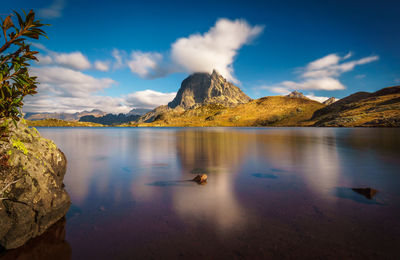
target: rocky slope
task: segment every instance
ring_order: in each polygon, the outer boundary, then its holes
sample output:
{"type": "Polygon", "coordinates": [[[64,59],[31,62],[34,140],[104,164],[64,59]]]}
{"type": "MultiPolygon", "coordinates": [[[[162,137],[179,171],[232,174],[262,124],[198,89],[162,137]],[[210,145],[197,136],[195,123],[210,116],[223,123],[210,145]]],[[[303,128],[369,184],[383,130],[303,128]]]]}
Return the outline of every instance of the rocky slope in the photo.
{"type": "Polygon", "coordinates": [[[287,95],[287,97],[292,98],[298,98],[309,99],[300,92],[296,91],[293,91],[287,95]]]}
{"type": "Polygon", "coordinates": [[[208,104],[197,106],[184,110],[177,110],[168,108],[165,106],[161,109],[154,111],[153,120],[144,121],[132,124],[138,126],[305,126],[309,124],[308,121],[312,116],[315,111],[324,107],[321,103],[305,98],[292,98],[285,96],[274,96],[270,97],[266,97],[251,101],[245,104],[241,104],[234,107],[226,107],[220,104],[208,104]]]}
{"type": "Polygon", "coordinates": [[[315,112],[311,120],[315,126],[336,126],[343,127],[366,126],[373,126],[396,127],[400,126],[400,86],[395,86],[393,87],[385,88],[373,93],[363,92],[358,92],[340,100],[315,112]]]}
{"type": "Polygon", "coordinates": [[[183,81],[179,90],[175,98],[167,106],[171,108],[182,107],[183,109],[187,109],[195,105],[216,104],[220,104],[227,107],[231,107],[249,102],[251,99],[236,86],[229,82],[214,70],[212,74],[206,73],[196,73],[191,75],[183,81]]]}
{"type": "Polygon", "coordinates": [[[15,126],[12,122],[2,119],[0,123],[0,239],[0,245],[7,249],[19,247],[30,239],[39,235],[64,216],[70,207],[70,198],[64,188],[63,179],[66,172],[66,158],[53,142],[42,137],[35,129],[27,127],[26,123],[22,120],[15,126]]]}
{"type": "Polygon", "coordinates": [[[336,102],[338,100],[334,97],[330,97],[332,98],[329,98],[323,102],[321,102],[325,105],[330,105],[336,102]]]}

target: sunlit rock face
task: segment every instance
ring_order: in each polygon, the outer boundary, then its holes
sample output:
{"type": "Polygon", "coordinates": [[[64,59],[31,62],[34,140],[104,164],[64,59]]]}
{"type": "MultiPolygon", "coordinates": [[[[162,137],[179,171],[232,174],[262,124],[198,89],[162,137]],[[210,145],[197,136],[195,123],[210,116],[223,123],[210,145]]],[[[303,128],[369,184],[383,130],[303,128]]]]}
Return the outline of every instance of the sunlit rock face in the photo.
{"type": "Polygon", "coordinates": [[[191,75],[182,82],[181,87],[173,101],[168,104],[168,107],[175,108],[179,106],[185,109],[189,108],[195,105],[212,104],[219,104],[230,107],[249,102],[251,99],[236,86],[229,82],[217,72],[214,70],[212,74],[206,73],[196,73],[191,75]]]}
{"type": "Polygon", "coordinates": [[[36,129],[31,129],[23,122],[18,122],[17,127],[10,121],[0,120],[1,129],[0,150],[0,245],[7,249],[15,248],[21,246],[30,239],[43,233],[53,224],[65,215],[70,205],[70,198],[64,188],[63,180],[66,172],[66,159],[64,155],[52,141],[42,138],[36,129]]]}
{"type": "Polygon", "coordinates": [[[336,97],[332,97],[328,99],[323,102],[322,103],[326,105],[330,105],[336,102],[338,99],[334,98],[336,97]]]}

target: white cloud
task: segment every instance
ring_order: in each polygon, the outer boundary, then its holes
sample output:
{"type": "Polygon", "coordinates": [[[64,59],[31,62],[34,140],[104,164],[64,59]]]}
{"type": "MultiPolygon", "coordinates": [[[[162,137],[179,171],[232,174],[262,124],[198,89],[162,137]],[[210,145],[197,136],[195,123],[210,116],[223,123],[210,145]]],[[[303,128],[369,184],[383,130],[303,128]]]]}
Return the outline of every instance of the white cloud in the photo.
{"type": "Polygon", "coordinates": [[[329,100],[329,97],[317,96],[316,96],[312,93],[309,94],[304,96],[312,100],[314,100],[321,103],[327,100],[328,98],[329,100]]]}
{"type": "Polygon", "coordinates": [[[282,95],[286,95],[290,93],[290,92],[287,88],[283,87],[276,87],[262,86],[261,89],[267,89],[275,93],[277,93],[282,95]]]}
{"type": "Polygon", "coordinates": [[[364,74],[358,74],[360,75],[356,75],[355,78],[358,79],[362,79],[366,77],[366,75],[364,74]]]}
{"type": "Polygon", "coordinates": [[[79,97],[86,96],[90,93],[99,91],[109,87],[115,83],[115,81],[109,78],[102,78],[98,79],[84,73],[67,68],[59,67],[32,67],[31,69],[32,75],[37,76],[40,83],[41,83],[39,88],[45,88],[49,90],[54,93],[61,94],[64,96],[75,97],[79,97]]]}
{"type": "Polygon", "coordinates": [[[143,78],[152,78],[161,77],[174,72],[187,72],[191,73],[198,72],[206,72],[210,73],[215,69],[224,77],[233,82],[237,82],[234,76],[233,62],[240,48],[244,45],[249,43],[262,32],[264,26],[251,26],[244,20],[236,19],[238,20],[219,19],[213,27],[207,32],[203,34],[193,34],[187,37],[178,39],[171,45],[170,56],[165,58],[161,53],[153,52],[149,52],[133,51],[129,60],[128,65],[132,72],[143,78]]]}
{"type": "Polygon", "coordinates": [[[338,55],[334,54],[331,54],[319,59],[312,62],[307,65],[307,70],[314,70],[323,69],[330,66],[338,64],[340,60],[340,58],[338,55]]]}
{"type": "Polygon", "coordinates": [[[143,78],[155,78],[161,75],[165,75],[163,72],[164,69],[161,66],[161,64],[163,57],[160,53],[153,52],[149,52],[133,51],[131,54],[131,58],[128,62],[128,65],[132,73],[136,74],[143,78]]]}
{"type": "Polygon", "coordinates": [[[97,68],[97,70],[105,72],[109,70],[110,66],[110,62],[106,61],[102,61],[99,60],[95,61],[94,66],[96,70],[97,68]]]}
{"type": "Polygon", "coordinates": [[[222,75],[229,80],[233,81],[237,81],[233,75],[233,61],[239,50],[242,46],[248,43],[262,32],[263,26],[251,26],[244,20],[238,20],[219,19],[214,26],[207,32],[203,34],[193,34],[186,38],[181,38],[172,44],[171,55],[172,60],[188,72],[207,72],[211,73],[214,68],[222,75]]]}
{"type": "Polygon", "coordinates": [[[74,69],[81,70],[88,69],[92,66],[86,56],[84,56],[81,52],[77,51],[76,52],[66,53],[58,53],[54,55],[54,59],[55,63],[61,65],[74,69]]]}
{"type": "Polygon", "coordinates": [[[77,70],[83,70],[91,68],[91,64],[86,56],[81,53],[82,52],[77,51],[69,53],[59,53],[51,51],[48,51],[49,55],[38,55],[39,62],[38,65],[43,66],[50,65],[50,64],[63,66],[66,67],[77,70]]]}
{"type": "Polygon", "coordinates": [[[351,71],[357,66],[369,63],[378,60],[379,56],[370,56],[357,60],[342,62],[348,60],[352,55],[351,51],[343,57],[336,54],[331,54],[311,62],[303,68],[301,70],[300,81],[284,81],[273,86],[267,87],[274,92],[281,93],[285,91],[296,90],[342,90],[346,88],[338,79],[343,73],[351,71]]]}
{"type": "Polygon", "coordinates": [[[128,105],[139,108],[154,108],[161,105],[165,105],[172,101],[176,94],[176,92],[168,93],[164,93],[151,90],[146,90],[142,91],[138,91],[130,94],[126,96],[126,101],[128,105]]]}
{"type": "Polygon", "coordinates": [[[299,82],[289,81],[285,81],[281,83],[282,88],[285,88],[289,90],[341,90],[345,89],[345,85],[341,84],[339,80],[331,77],[323,77],[319,78],[309,78],[303,81],[299,82]]]}
{"type": "Polygon", "coordinates": [[[39,65],[45,66],[46,65],[52,64],[53,62],[53,58],[48,55],[44,55],[38,54],[37,57],[39,61],[39,65]]]}
{"type": "Polygon", "coordinates": [[[113,69],[119,69],[123,67],[124,67],[124,58],[122,57],[126,56],[126,53],[123,51],[117,49],[113,49],[113,50],[111,54],[115,61],[113,64],[113,69]]]}
{"type": "Polygon", "coordinates": [[[113,86],[117,83],[110,78],[96,78],[81,72],[62,67],[32,67],[32,75],[38,76],[38,81],[42,83],[38,86],[38,94],[33,96],[29,96],[25,99],[24,112],[65,112],[72,113],[84,110],[98,109],[110,113],[127,113],[133,108],[153,108],[160,105],[166,104],[173,99],[176,93],[165,93],[149,90],[139,91],[117,97],[101,96],[102,91],[113,86]]]}
{"type": "Polygon", "coordinates": [[[62,10],[64,9],[66,2],[65,0],[54,0],[52,4],[48,7],[39,9],[38,12],[39,17],[44,18],[50,19],[54,18],[58,18],[62,16],[62,10]]]}

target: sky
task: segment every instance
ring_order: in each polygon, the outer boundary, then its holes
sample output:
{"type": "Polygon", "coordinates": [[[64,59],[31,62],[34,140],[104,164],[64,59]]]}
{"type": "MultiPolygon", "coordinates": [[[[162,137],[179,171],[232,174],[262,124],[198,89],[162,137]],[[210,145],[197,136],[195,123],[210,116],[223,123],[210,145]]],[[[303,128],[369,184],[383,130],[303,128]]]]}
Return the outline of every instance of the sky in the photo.
{"type": "Polygon", "coordinates": [[[49,39],[32,40],[33,48],[40,52],[39,62],[31,65],[32,74],[39,77],[38,95],[27,97],[23,112],[75,112],[85,110],[99,109],[111,113],[125,113],[134,108],[153,108],[167,103],[173,99],[183,80],[192,73],[217,71],[240,88],[253,99],[273,95],[284,95],[294,90],[300,91],[310,98],[321,101],[331,97],[342,98],[359,91],[373,92],[382,88],[400,84],[400,1],[329,1],[234,1],[189,1],[143,1],[15,0],[1,2],[0,13],[2,19],[13,10],[19,11],[33,9],[42,21],[51,25],[45,28],[49,39]]]}

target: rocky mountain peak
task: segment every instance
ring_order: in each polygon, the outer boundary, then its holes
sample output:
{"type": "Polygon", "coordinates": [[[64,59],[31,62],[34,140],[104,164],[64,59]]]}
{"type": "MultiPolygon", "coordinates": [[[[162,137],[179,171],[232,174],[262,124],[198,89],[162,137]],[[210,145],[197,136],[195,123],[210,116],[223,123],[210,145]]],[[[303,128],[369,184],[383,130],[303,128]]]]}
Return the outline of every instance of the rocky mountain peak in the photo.
{"type": "Polygon", "coordinates": [[[307,97],[302,94],[302,93],[295,90],[296,91],[293,91],[287,95],[287,97],[294,98],[303,98],[308,99],[307,97]]]}
{"type": "Polygon", "coordinates": [[[249,102],[251,99],[236,86],[228,81],[215,70],[211,74],[207,73],[195,73],[186,78],[182,83],[180,88],[175,98],[168,105],[168,107],[173,108],[179,106],[185,109],[189,108],[197,104],[205,104],[218,103],[230,107],[249,102]]]}
{"type": "Polygon", "coordinates": [[[330,105],[336,102],[338,100],[334,97],[332,97],[328,99],[323,102],[322,103],[326,105],[330,105]]]}

